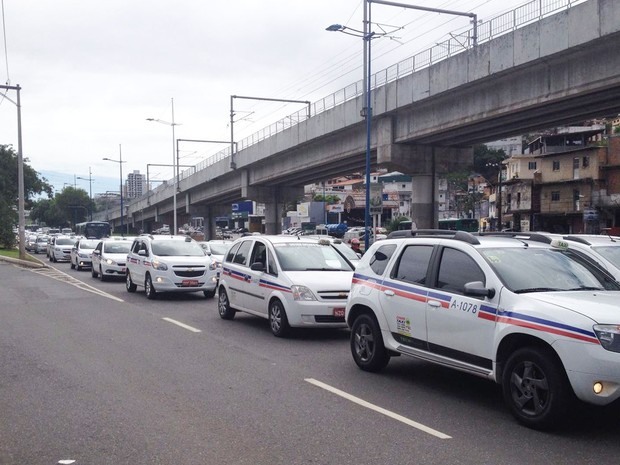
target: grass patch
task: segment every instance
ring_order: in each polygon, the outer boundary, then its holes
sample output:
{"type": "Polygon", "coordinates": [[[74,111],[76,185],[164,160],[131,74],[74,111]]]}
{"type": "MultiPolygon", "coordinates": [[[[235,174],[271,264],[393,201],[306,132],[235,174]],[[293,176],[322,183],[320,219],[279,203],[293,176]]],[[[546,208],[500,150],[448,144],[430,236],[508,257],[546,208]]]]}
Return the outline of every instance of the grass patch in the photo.
{"type": "MultiPolygon", "coordinates": [[[[19,250],[17,249],[6,249],[0,248],[0,255],[12,258],[19,259],[19,250]]],[[[31,255],[26,254],[26,259],[30,261],[37,262],[37,260],[30,256],[31,255]]]]}

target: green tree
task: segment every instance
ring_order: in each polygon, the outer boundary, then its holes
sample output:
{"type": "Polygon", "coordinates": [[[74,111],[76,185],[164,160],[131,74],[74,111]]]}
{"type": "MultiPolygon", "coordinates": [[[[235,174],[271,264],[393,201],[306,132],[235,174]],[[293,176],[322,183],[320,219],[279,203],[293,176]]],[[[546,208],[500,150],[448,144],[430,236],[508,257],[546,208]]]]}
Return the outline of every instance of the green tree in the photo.
{"type": "Polygon", "coordinates": [[[63,214],[64,220],[57,226],[65,226],[69,224],[75,225],[75,224],[86,220],[90,209],[94,207],[91,203],[88,193],[84,189],[71,187],[70,186],[65,188],[54,197],[55,206],[63,214]]]}
{"type": "MultiPolygon", "coordinates": [[[[0,246],[8,248],[15,246],[15,236],[12,230],[14,225],[18,224],[18,213],[17,209],[18,201],[18,158],[16,153],[10,145],[0,145],[0,246]]],[[[33,196],[45,193],[50,197],[52,194],[52,186],[31,167],[27,163],[28,159],[24,159],[23,167],[24,177],[24,200],[25,208],[29,208],[33,196]]]]}
{"type": "Polygon", "coordinates": [[[497,181],[500,163],[506,159],[506,153],[502,150],[491,149],[484,145],[479,145],[474,147],[474,164],[473,168],[476,173],[480,174],[489,181],[493,183],[497,181]]]}

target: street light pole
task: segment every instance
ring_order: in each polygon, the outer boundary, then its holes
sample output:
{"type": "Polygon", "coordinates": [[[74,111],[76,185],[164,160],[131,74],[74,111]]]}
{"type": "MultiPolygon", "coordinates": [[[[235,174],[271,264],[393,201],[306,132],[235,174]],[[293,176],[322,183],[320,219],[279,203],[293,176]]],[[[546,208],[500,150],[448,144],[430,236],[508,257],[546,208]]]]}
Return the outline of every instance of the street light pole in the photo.
{"type": "Polygon", "coordinates": [[[119,159],[115,160],[110,158],[104,157],[103,160],[110,161],[114,162],[119,164],[120,182],[120,204],[121,234],[123,235],[125,234],[124,227],[124,216],[123,193],[123,183],[122,164],[124,163],[122,159],[122,155],[121,144],[119,144],[119,159]]]}
{"type": "Polygon", "coordinates": [[[11,100],[5,93],[3,97],[16,105],[17,111],[17,135],[18,139],[17,143],[18,147],[17,151],[18,177],[18,215],[19,259],[26,260],[25,241],[25,204],[24,167],[23,160],[22,139],[21,116],[21,108],[20,95],[21,87],[18,85],[14,86],[0,85],[0,89],[12,90],[16,90],[16,101],[11,100]]]}
{"type": "Polygon", "coordinates": [[[93,182],[91,167],[89,167],[89,177],[87,178],[78,176],[76,179],[87,180],[89,181],[89,200],[91,203],[91,205],[89,205],[89,213],[90,221],[92,221],[92,180],[93,182]]]}
{"type": "Polygon", "coordinates": [[[176,151],[175,132],[175,126],[180,124],[175,122],[174,113],[174,99],[171,97],[172,112],[171,110],[172,121],[168,122],[153,118],[147,118],[147,120],[169,125],[172,127],[172,143],[173,165],[173,174],[174,178],[173,183],[173,224],[174,230],[173,234],[177,234],[177,197],[178,185],[179,167],[178,152],[176,151]]]}

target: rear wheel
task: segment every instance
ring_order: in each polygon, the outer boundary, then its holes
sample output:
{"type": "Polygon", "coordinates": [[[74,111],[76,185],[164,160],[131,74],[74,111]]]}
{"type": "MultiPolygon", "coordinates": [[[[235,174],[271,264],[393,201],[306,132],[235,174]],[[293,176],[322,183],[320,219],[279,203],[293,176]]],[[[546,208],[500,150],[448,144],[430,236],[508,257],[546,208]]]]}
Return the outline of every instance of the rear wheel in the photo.
{"type": "Polygon", "coordinates": [[[351,333],[350,345],[353,358],[357,365],[363,370],[371,372],[376,372],[381,370],[386,367],[390,359],[389,353],[385,347],[379,326],[374,317],[368,314],[360,314],[355,319],[352,326],[351,333]]]}
{"type": "Polygon", "coordinates": [[[126,279],[126,290],[131,293],[135,292],[137,288],[137,285],[134,283],[133,282],[130,274],[128,270],[127,272],[126,279]]]}
{"type": "Polygon", "coordinates": [[[568,405],[571,398],[571,390],[562,366],[560,362],[549,349],[530,347],[526,347],[518,350],[509,357],[502,375],[502,386],[504,398],[512,413],[518,421],[526,426],[537,429],[546,429],[559,424],[568,411],[568,405]]]}
{"type": "Polygon", "coordinates": [[[227,293],[223,287],[219,290],[218,305],[218,312],[221,318],[227,320],[231,320],[234,318],[236,311],[230,307],[230,303],[228,298],[227,293]]]}
{"type": "Polygon", "coordinates": [[[150,274],[147,274],[145,280],[145,289],[146,297],[151,300],[156,298],[156,291],[153,285],[152,280],[150,274]]]}
{"type": "Polygon", "coordinates": [[[286,337],[290,332],[290,328],[284,307],[280,301],[276,299],[271,302],[269,306],[269,319],[272,333],[277,337],[286,337]]]}

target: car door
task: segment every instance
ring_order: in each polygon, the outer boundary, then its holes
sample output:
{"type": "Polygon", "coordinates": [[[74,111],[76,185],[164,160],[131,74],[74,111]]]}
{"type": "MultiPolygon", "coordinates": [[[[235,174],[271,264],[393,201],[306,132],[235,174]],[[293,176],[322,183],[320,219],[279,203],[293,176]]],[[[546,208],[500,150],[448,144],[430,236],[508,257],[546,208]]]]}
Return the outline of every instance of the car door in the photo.
{"type": "Polygon", "coordinates": [[[267,314],[267,305],[266,300],[268,296],[268,288],[261,284],[267,269],[268,263],[267,256],[267,244],[261,240],[255,240],[250,254],[249,267],[247,270],[248,278],[246,282],[246,289],[245,296],[247,309],[267,314]],[[252,269],[253,265],[255,269],[252,269]]]}
{"type": "Polygon", "coordinates": [[[433,289],[429,292],[427,306],[427,322],[429,349],[436,354],[449,357],[458,361],[479,366],[491,370],[493,340],[495,332],[495,319],[485,317],[495,313],[497,301],[483,297],[465,295],[464,288],[466,283],[480,281],[486,286],[495,279],[493,273],[484,271],[485,266],[481,257],[479,261],[467,252],[451,247],[441,247],[438,252],[436,266],[433,279],[433,289]]]}
{"type": "Polygon", "coordinates": [[[103,248],[103,241],[100,241],[95,248],[92,253],[92,259],[91,257],[92,263],[92,270],[97,271],[99,270],[101,260],[101,256],[103,248]]]}
{"type": "Polygon", "coordinates": [[[253,241],[250,239],[240,241],[240,245],[230,252],[234,254],[226,265],[226,270],[228,285],[230,303],[232,307],[237,308],[244,309],[248,308],[246,295],[249,288],[248,281],[250,280],[249,269],[249,257],[253,241]]]}
{"type": "Polygon", "coordinates": [[[408,245],[402,249],[392,269],[380,288],[379,301],[385,315],[389,329],[395,339],[404,345],[423,350],[427,350],[426,308],[429,291],[427,280],[433,249],[433,245],[408,245]]]}

